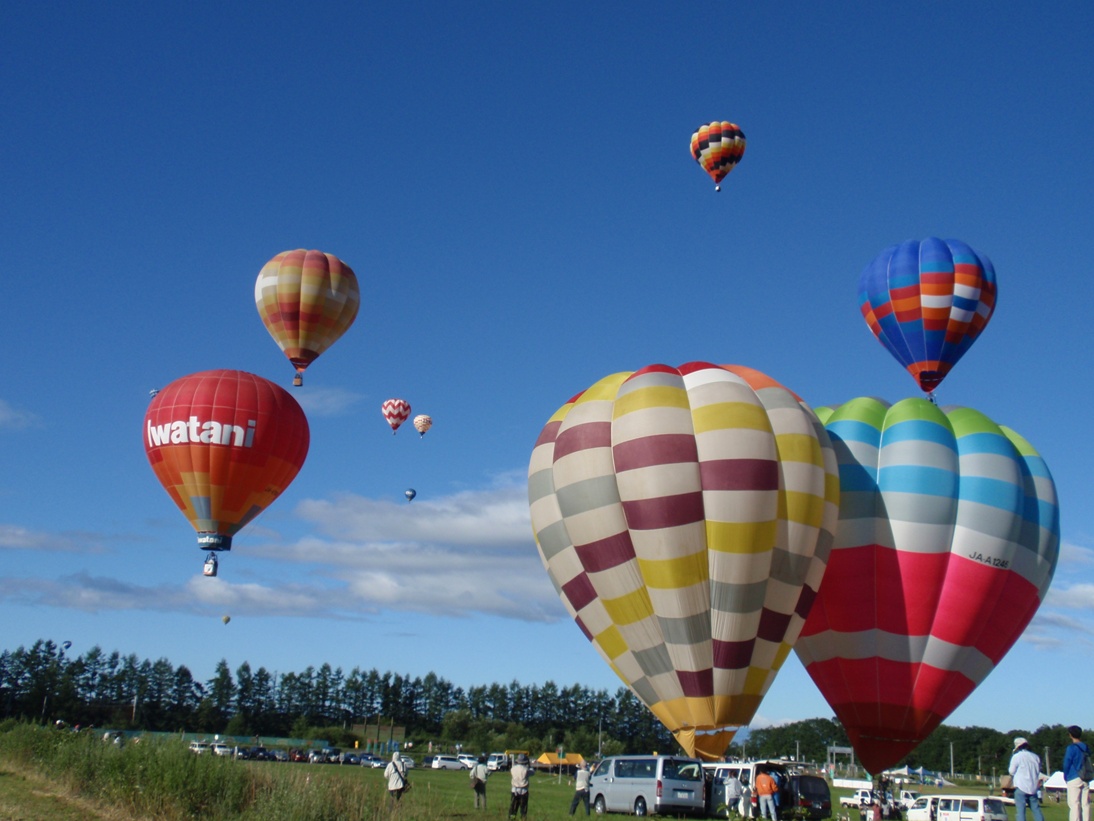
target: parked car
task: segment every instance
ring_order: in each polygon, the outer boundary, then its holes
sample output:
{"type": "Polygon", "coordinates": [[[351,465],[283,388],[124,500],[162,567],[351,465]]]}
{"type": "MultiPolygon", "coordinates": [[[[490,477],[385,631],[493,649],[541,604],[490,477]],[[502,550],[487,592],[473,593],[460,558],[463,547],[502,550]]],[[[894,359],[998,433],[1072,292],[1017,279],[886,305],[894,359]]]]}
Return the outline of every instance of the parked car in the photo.
{"type": "Polygon", "coordinates": [[[351,765],[359,765],[359,758],[357,754],[350,752],[343,752],[338,757],[338,763],[342,765],[350,764],[351,765]]]}
{"type": "Polygon", "coordinates": [[[201,754],[206,752],[209,750],[209,746],[206,742],[192,741],[189,746],[190,753],[201,754]]]}
{"type": "Polygon", "coordinates": [[[415,767],[415,763],[413,759],[405,755],[401,755],[400,759],[402,763],[406,769],[411,769],[415,767]]]}
{"type": "Polygon", "coordinates": [[[232,755],[232,748],[224,743],[217,742],[211,746],[211,750],[215,755],[229,757],[232,755]]]}
{"type": "Polygon", "coordinates": [[[474,767],[477,763],[477,757],[470,754],[462,753],[457,755],[458,760],[463,764],[465,768],[470,769],[474,767]]]}
{"type": "Polygon", "coordinates": [[[311,749],[306,756],[309,763],[326,763],[327,759],[327,753],[323,750],[311,749]]]}
{"type": "MultiPolygon", "coordinates": [[[[268,759],[269,754],[266,748],[262,746],[256,746],[247,751],[247,757],[252,760],[263,761],[268,759]]],[[[241,748],[240,752],[243,752],[243,748],[241,748]]]]}
{"type": "Polygon", "coordinates": [[[816,821],[832,818],[832,804],[831,793],[827,780],[819,775],[802,773],[790,774],[780,786],[779,818],[809,819],[816,821]]]}
{"type": "Polygon", "coordinates": [[[466,769],[465,765],[455,756],[451,755],[435,755],[431,765],[432,769],[443,770],[457,770],[466,769]]]}
{"type": "Polygon", "coordinates": [[[363,752],[358,755],[360,765],[368,767],[373,766],[373,762],[382,762],[381,758],[373,753],[369,752],[363,752]]]}
{"type": "Polygon", "coordinates": [[[488,770],[495,771],[508,770],[510,767],[510,761],[508,756],[503,753],[493,753],[488,756],[487,764],[488,770]]]}
{"type": "Polygon", "coordinates": [[[274,751],[267,756],[267,760],[272,760],[278,762],[286,762],[290,760],[289,753],[280,749],[274,751]]]}
{"type": "Polygon", "coordinates": [[[598,814],[609,812],[631,813],[635,815],[660,814],[701,814],[704,810],[705,785],[702,763],[697,759],[667,755],[625,755],[605,758],[593,770],[590,781],[590,796],[598,814]]]}
{"type": "Polygon", "coordinates": [[[999,797],[993,797],[965,795],[944,795],[939,798],[937,817],[937,821],[1007,821],[1008,817],[1005,806],[999,797]]]}
{"type": "Polygon", "coordinates": [[[308,752],[300,749],[291,749],[288,754],[289,756],[289,760],[293,762],[308,762],[308,752]]]}
{"type": "Polygon", "coordinates": [[[916,799],[907,811],[907,821],[935,821],[937,817],[938,800],[942,796],[936,795],[925,795],[916,799]]]}

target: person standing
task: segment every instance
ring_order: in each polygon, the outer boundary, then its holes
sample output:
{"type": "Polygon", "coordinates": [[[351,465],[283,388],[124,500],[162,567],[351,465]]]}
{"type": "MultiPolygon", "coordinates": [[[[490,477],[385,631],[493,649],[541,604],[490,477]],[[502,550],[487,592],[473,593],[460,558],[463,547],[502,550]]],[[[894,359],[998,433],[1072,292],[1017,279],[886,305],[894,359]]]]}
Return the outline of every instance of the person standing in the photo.
{"type": "Polygon", "coordinates": [[[777,790],[777,784],[770,774],[761,771],[757,773],[753,789],[758,797],[758,813],[761,818],[769,818],[773,821],[777,821],[777,811],[773,796],[777,790]]]}
{"type": "Polygon", "coordinates": [[[589,793],[590,781],[590,771],[587,763],[583,759],[578,767],[575,777],[575,792],[570,805],[569,815],[574,815],[579,804],[583,803],[587,816],[590,815],[590,797],[589,793]]]}
{"type": "Polygon", "coordinates": [[[725,792],[725,804],[727,812],[738,813],[743,791],[742,784],[738,777],[731,772],[723,781],[725,792]]]}
{"type": "Polygon", "coordinates": [[[742,781],[741,786],[740,813],[743,819],[749,819],[752,814],[752,791],[747,781],[742,781]]]}
{"type": "Polygon", "coordinates": [[[529,786],[530,763],[527,754],[520,754],[510,769],[511,781],[511,800],[508,818],[513,819],[519,814],[522,819],[527,817],[529,786]]]}
{"type": "Polygon", "coordinates": [[[390,805],[396,805],[407,788],[407,782],[405,768],[399,753],[395,751],[390,762],[385,769],[384,775],[387,780],[387,785],[390,805]]]}
{"type": "Polygon", "coordinates": [[[1069,811],[1069,821],[1090,821],[1089,781],[1083,778],[1083,772],[1090,751],[1086,743],[1082,741],[1082,731],[1080,727],[1073,725],[1067,728],[1071,742],[1065,752],[1062,768],[1067,787],[1069,811]]]}
{"type": "Polygon", "coordinates": [[[1027,802],[1035,821],[1044,821],[1038,794],[1040,790],[1042,778],[1040,758],[1029,747],[1028,739],[1018,736],[1014,741],[1013,753],[1008,769],[1013,781],[1016,812],[1016,821],[1025,821],[1027,802]]]}
{"type": "Polygon", "coordinates": [[[486,757],[485,754],[479,756],[477,763],[470,769],[470,777],[471,785],[475,795],[475,808],[479,809],[481,804],[481,809],[485,811],[487,809],[486,786],[486,782],[489,775],[489,771],[486,762],[486,757]]]}

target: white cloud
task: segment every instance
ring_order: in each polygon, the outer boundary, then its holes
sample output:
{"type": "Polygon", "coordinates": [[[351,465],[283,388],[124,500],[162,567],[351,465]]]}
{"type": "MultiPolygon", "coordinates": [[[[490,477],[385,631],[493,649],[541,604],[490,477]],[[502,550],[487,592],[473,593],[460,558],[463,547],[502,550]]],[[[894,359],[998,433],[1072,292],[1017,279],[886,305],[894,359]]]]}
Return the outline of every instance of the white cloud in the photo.
{"type": "Polygon", "coordinates": [[[7,524],[0,524],[0,549],[11,549],[34,550],[50,552],[72,552],[99,553],[104,551],[100,537],[91,534],[79,533],[53,533],[29,530],[19,526],[7,524]]]}
{"type": "Polygon", "coordinates": [[[307,414],[314,416],[330,417],[343,415],[351,410],[365,399],[365,395],[339,388],[309,388],[306,392],[302,391],[293,394],[307,414]]]}
{"type": "Polygon", "coordinates": [[[2,399],[0,399],[0,429],[23,429],[36,426],[40,424],[39,418],[31,412],[19,409],[2,399]]]}

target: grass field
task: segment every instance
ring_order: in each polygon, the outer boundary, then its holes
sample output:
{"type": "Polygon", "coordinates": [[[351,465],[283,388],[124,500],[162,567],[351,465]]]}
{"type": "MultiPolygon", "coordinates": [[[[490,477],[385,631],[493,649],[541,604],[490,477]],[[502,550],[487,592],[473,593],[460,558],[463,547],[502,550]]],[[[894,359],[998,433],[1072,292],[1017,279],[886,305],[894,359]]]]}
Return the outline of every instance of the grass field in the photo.
{"type": "MultiPolygon", "coordinates": [[[[411,790],[394,809],[389,803],[383,770],[351,765],[235,761],[210,755],[193,755],[179,739],[114,747],[86,734],[63,733],[32,725],[17,725],[0,731],[0,821],[74,821],[81,818],[108,821],[207,819],[237,821],[373,821],[396,818],[400,821],[433,821],[437,819],[501,819],[509,815],[509,774],[492,773],[487,783],[488,809],[476,811],[467,771],[416,769],[410,771],[411,790]]],[[[566,817],[574,791],[568,777],[540,772],[531,781],[528,820],[535,821],[566,817]]],[[[1043,807],[1046,821],[1068,821],[1067,804],[1050,799],[1043,807]]],[[[987,787],[982,785],[921,792],[987,794],[987,787]]],[[[840,816],[839,798],[851,790],[833,790],[834,818],[840,816]]],[[[857,811],[847,821],[858,821],[857,811]]],[[[1014,819],[1013,806],[1007,812],[1014,819]]]]}

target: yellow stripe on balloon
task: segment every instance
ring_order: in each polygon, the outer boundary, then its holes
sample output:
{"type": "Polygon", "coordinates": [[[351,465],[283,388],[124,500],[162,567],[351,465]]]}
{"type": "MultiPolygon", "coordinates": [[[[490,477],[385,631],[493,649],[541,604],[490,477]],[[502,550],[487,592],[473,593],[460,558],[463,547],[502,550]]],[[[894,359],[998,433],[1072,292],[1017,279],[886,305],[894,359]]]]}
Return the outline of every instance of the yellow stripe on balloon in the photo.
{"type": "Polygon", "coordinates": [[[631,412],[652,408],[673,408],[689,410],[690,408],[687,392],[681,387],[657,386],[651,386],[634,390],[616,397],[613,409],[613,418],[617,419],[631,412]]]}
{"type": "Polygon", "coordinates": [[[643,580],[647,587],[658,589],[681,589],[709,580],[709,568],[704,551],[689,555],[661,560],[638,558],[638,564],[643,580]]]}
{"type": "MultiPolygon", "coordinates": [[[[611,659],[617,658],[628,650],[628,646],[626,642],[622,637],[617,628],[614,624],[594,637],[594,641],[598,644],[606,656],[611,659]]],[[[617,670],[617,674],[622,678],[622,674],[617,670]]]]}
{"type": "Polygon", "coordinates": [[[813,494],[801,492],[788,491],[780,495],[780,518],[784,518],[788,521],[815,527],[821,526],[825,512],[825,500],[813,494]],[[781,512],[785,506],[785,515],[781,512]]]}
{"type": "Polygon", "coordinates": [[[640,621],[652,615],[653,609],[648,593],[645,588],[640,588],[618,598],[602,600],[604,607],[612,621],[618,625],[629,625],[640,621]]]}
{"type": "Polygon", "coordinates": [[[776,521],[752,522],[717,522],[708,520],[706,524],[707,542],[709,550],[732,554],[757,554],[771,550],[775,544],[777,533],[777,525],[776,521]]]}
{"type": "Polygon", "coordinates": [[[781,461],[797,462],[815,465],[819,467],[823,467],[823,454],[814,435],[797,433],[789,433],[776,436],[776,447],[781,461]]]}
{"type": "Polygon", "coordinates": [[[706,405],[693,409],[692,414],[696,434],[720,430],[752,429],[770,432],[770,424],[765,410],[762,406],[743,402],[725,402],[706,405]]]}

